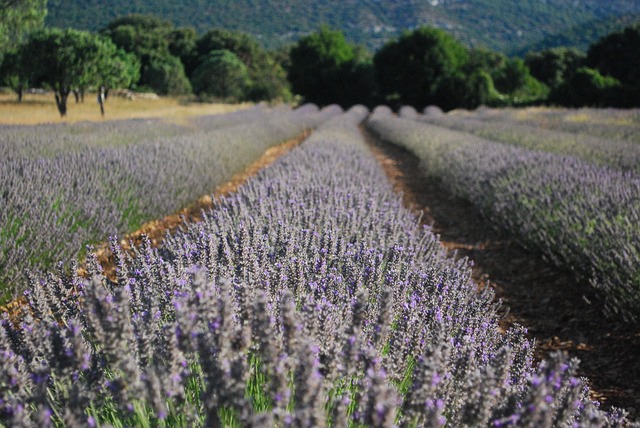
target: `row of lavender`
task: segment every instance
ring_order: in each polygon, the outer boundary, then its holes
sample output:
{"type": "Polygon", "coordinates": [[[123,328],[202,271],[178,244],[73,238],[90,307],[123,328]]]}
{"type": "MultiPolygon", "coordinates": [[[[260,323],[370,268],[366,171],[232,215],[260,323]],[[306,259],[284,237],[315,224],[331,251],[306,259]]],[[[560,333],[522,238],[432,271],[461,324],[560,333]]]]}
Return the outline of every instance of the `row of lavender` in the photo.
{"type": "Polygon", "coordinates": [[[78,126],[7,127],[0,129],[3,150],[7,152],[0,161],[0,288],[7,298],[11,287],[24,283],[21,273],[27,269],[44,268],[60,260],[75,257],[87,242],[103,240],[110,235],[130,231],[148,220],[169,214],[212,190],[219,184],[260,156],[266,148],[295,137],[339,112],[339,108],[329,108],[322,111],[310,105],[293,111],[279,108],[271,112],[263,109],[234,113],[227,122],[216,116],[201,120],[198,127],[186,128],[155,121],[125,121],[112,124],[85,124],[78,126]]]}
{"type": "Polygon", "coordinates": [[[596,164],[626,171],[640,172],[640,144],[627,140],[600,137],[583,133],[554,130],[511,121],[481,120],[481,113],[464,115],[460,114],[433,114],[419,115],[414,112],[408,112],[407,118],[413,118],[433,124],[468,133],[491,140],[522,147],[533,150],[573,156],[596,164]]]}
{"type": "Polygon", "coordinates": [[[640,143],[640,109],[591,108],[569,109],[542,107],[534,107],[530,108],[482,108],[469,112],[458,111],[456,114],[468,116],[485,121],[509,122],[525,124],[538,128],[544,128],[573,133],[590,135],[608,139],[623,140],[640,143]]]}
{"type": "Polygon", "coordinates": [[[573,157],[534,151],[495,142],[454,130],[391,116],[387,110],[381,109],[368,120],[368,127],[385,140],[409,149],[419,157],[427,174],[440,178],[454,193],[471,201],[489,218],[499,226],[510,231],[526,245],[535,247],[557,264],[572,269],[590,280],[591,284],[604,296],[608,312],[615,314],[630,322],[640,322],[640,176],[634,173],[599,167],[573,157]]]}
{"type": "Polygon", "coordinates": [[[98,122],[84,122],[64,124],[48,124],[28,126],[18,125],[0,125],[0,151],[3,155],[3,159],[23,158],[38,159],[55,157],[57,155],[97,148],[113,148],[138,144],[162,138],[181,136],[187,134],[213,131],[258,120],[264,120],[279,113],[285,113],[288,109],[282,106],[270,108],[261,105],[258,105],[224,114],[191,117],[187,122],[186,126],[159,119],[135,119],[98,122]]]}
{"type": "Polygon", "coordinates": [[[145,244],[132,261],[118,252],[117,285],[107,281],[94,259],[91,263],[92,279],[51,275],[41,279],[28,295],[29,305],[19,326],[5,319],[0,330],[0,421],[7,426],[279,426],[306,427],[335,426],[532,426],[619,426],[623,421],[621,414],[605,414],[589,401],[584,383],[574,377],[575,363],[556,356],[534,368],[532,350],[521,329],[499,334],[497,309],[490,290],[477,291],[467,262],[450,259],[428,228],[419,228],[417,219],[403,206],[373,156],[369,153],[356,126],[368,112],[356,107],[317,130],[308,141],[253,178],[236,194],[219,202],[203,221],[168,239],[158,251],[145,244]]]}

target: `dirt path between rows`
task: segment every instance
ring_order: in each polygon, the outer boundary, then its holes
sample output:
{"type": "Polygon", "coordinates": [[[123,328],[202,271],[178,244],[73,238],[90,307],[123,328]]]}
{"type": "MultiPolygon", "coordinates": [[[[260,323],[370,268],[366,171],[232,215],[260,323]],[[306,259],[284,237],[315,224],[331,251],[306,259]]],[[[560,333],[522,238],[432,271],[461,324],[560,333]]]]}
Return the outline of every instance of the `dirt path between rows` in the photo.
{"type": "Polygon", "coordinates": [[[502,329],[516,323],[526,326],[529,336],[537,342],[537,359],[545,358],[552,350],[560,350],[580,359],[580,376],[588,377],[593,399],[601,402],[602,408],[619,407],[627,410],[632,420],[640,420],[640,330],[628,328],[602,317],[601,307],[588,284],[578,282],[570,273],[562,271],[547,262],[539,255],[526,251],[505,233],[497,231],[483,218],[469,202],[451,196],[437,180],[425,177],[419,166],[419,160],[409,152],[391,144],[382,143],[363,130],[371,149],[399,192],[403,193],[404,204],[421,215],[423,222],[432,226],[434,233],[438,234],[442,243],[451,253],[457,252],[457,257],[468,257],[474,263],[473,276],[479,285],[493,288],[497,298],[502,299],[506,314],[501,323],[502,329]]]}

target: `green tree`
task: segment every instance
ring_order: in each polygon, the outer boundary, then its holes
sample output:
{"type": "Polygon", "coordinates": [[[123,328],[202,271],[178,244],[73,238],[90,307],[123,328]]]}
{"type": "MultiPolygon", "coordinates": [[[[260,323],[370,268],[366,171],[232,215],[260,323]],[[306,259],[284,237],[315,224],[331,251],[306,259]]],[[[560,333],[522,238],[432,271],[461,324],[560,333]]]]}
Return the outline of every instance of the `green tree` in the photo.
{"type": "Polygon", "coordinates": [[[388,102],[398,102],[404,104],[411,105],[419,110],[428,105],[444,105],[450,103],[449,95],[443,88],[447,86],[459,76],[468,60],[468,53],[465,47],[444,31],[426,27],[421,27],[412,32],[406,32],[399,39],[388,42],[376,54],[373,59],[378,87],[384,99],[388,102]]]}
{"type": "Polygon", "coordinates": [[[188,52],[195,43],[195,32],[191,29],[175,29],[171,23],[151,15],[132,14],[118,18],[109,23],[101,33],[107,36],[119,47],[136,56],[141,63],[141,71],[138,85],[144,87],[164,95],[182,95],[191,92],[191,85],[187,78],[181,58],[190,56],[188,52]]]}
{"type": "Polygon", "coordinates": [[[170,54],[178,58],[179,58],[185,67],[186,72],[186,63],[189,59],[195,50],[198,37],[195,29],[190,27],[175,28],[169,33],[168,40],[168,47],[170,54]]]}
{"type": "Polygon", "coordinates": [[[503,54],[480,48],[476,48],[469,51],[469,61],[464,68],[469,80],[466,84],[470,91],[474,88],[480,92],[466,97],[467,106],[470,99],[484,100],[481,104],[500,106],[505,105],[516,105],[545,99],[548,93],[548,88],[532,76],[528,67],[522,59],[516,58],[509,58],[503,54]],[[487,74],[492,80],[491,85],[481,84],[486,78],[487,74]],[[478,85],[472,85],[475,78],[478,85]],[[479,76],[478,71],[483,71],[479,76]]]}
{"type": "Polygon", "coordinates": [[[290,97],[285,71],[273,55],[265,51],[255,39],[244,33],[220,29],[213,29],[201,36],[197,41],[191,57],[184,62],[188,75],[194,78],[196,69],[200,67],[204,62],[209,61],[211,52],[225,50],[234,54],[247,68],[251,84],[245,88],[246,92],[242,98],[254,101],[279,99],[286,99],[290,97]]]}
{"type": "Polygon", "coordinates": [[[247,95],[247,89],[251,83],[247,66],[243,63],[237,55],[227,50],[212,50],[205,60],[197,67],[192,78],[193,87],[195,93],[204,98],[211,97],[219,98],[225,100],[241,101],[247,95]]]}
{"type": "Polygon", "coordinates": [[[0,84],[4,84],[10,88],[16,93],[18,102],[22,102],[24,89],[28,86],[31,80],[30,76],[26,73],[26,68],[23,64],[23,56],[21,50],[16,49],[9,52],[5,53],[2,63],[0,63],[0,84]]]}
{"type": "Polygon", "coordinates": [[[142,67],[141,79],[139,80],[140,85],[145,85],[162,95],[185,95],[192,92],[191,84],[184,71],[183,65],[178,58],[171,55],[152,54],[144,56],[145,63],[142,67]]]}
{"type": "Polygon", "coordinates": [[[552,88],[556,88],[564,81],[572,76],[578,68],[583,66],[586,58],[585,54],[573,48],[566,48],[560,47],[537,52],[531,52],[526,55],[525,62],[529,68],[531,75],[541,82],[552,88]]]}
{"type": "Polygon", "coordinates": [[[493,76],[493,79],[496,89],[502,93],[509,94],[514,92],[521,88],[525,85],[529,71],[522,59],[516,58],[512,59],[506,59],[500,68],[496,70],[493,76]]]}
{"type": "MultiPolygon", "coordinates": [[[[347,42],[342,32],[333,30],[325,26],[317,32],[302,38],[298,42],[290,51],[290,63],[288,69],[288,77],[294,93],[302,96],[306,101],[322,105],[337,103],[345,107],[362,101],[354,92],[356,82],[361,85],[372,81],[370,62],[365,56],[362,49],[352,45],[347,42]],[[364,77],[360,81],[357,76],[364,77]]],[[[368,88],[368,93],[372,92],[373,88],[368,88]]],[[[363,92],[359,88],[357,92],[363,92]]]]}
{"type": "Polygon", "coordinates": [[[588,67],[597,69],[601,74],[614,77],[624,84],[637,86],[640,81],[640,24],[627,27],[622,31],[613,33],[607,36],[590,46],[587,54],[586,63],[588,67]]]}
{"type": "Polygon", "coordinates": [[[618,104],[617,100],[620,93],[621,85],[619,80],[609,76],[604,76],[594,69],[586,67],[580,67],[574,74],[555,89],[550,95],[550,101],[564,106],[575,107],[588,106],[597,107],[614,106],[618,104]]]}
{"type": "Polygon", "coordinates": [[[120,82],[128,80],[127,73],[134,73],[135,64],[123,65],[132,59],[119,52],[110,40],[87,32],[70,29],[63,30],[57,29],[47,29],[35,32],[20,48],[22,55],[22,75],[30,76],[35,81],[44,83],[54,91],[57,107],[61,116],[65,116],[67,112],[67,100],[72,88],[104,85],[110,82],[120,82]],[[115,65],[119,62],[122,67],[115,65]]]}
{"type": "Polygon", "coordinates": [[[0,0],[0,58],[4,52],[15,50],[19,44],[23,42],[30,32],[42,27],[46,13],[46,0],[0,0]]]}

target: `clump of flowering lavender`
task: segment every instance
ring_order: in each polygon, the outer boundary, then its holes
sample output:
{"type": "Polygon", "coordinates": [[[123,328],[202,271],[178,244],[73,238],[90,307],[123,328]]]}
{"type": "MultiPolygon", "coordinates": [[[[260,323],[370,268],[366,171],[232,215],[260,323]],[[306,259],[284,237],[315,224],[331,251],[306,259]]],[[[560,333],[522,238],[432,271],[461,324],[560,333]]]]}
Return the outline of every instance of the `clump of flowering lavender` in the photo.
{"type": "Polygon", "coordinates": [[[483,121],[477,118],[458,115],[429,115],[419,116],[415,113],[401,109],[399,115],[407,119],[422,120],[432,124],[469,133],[487,139],[539,151],[574,156],[588,162],[625,171],[631,171],[640,172],[640,150],[637,143],[610,138],[602,138],[587,134],[582,134],[546,129],[540,126],[536,127],[511,121],[503,122],[493,121],[483,121]]]}
{"type": "Polygon", "coordinates": [[[640,176],[633,172],[624,172],[591,164],[574,157],[534,151],[499,143],[468,134],[383,114],[372,116],[367,122],[368,126],[382,138],[411,150],[420,158],[427,174],[439,178],[454,193],[469,200],[499,227],[507,229],[524,244],[541,252],[553,262],[587,278],[603,297],[608,315],[636,324],[640,319],[640,277],[638,273],[640,208],[640,176]]]}
{"type": "Polygon", "coordinates": [[[269,109],[257,108],[228,115],[199,118],[192,127],[182,127],[155,121],[120,121],[107,124],[51,125],[32,127],[0,127],[0,147],[4,156],[0,161],[0,293],[0,303],[4,303],[26,287],[23,271],[50,268],[58,261],[77,257],[86,242],[100,240],[109,235],[130,232],[146,221],[169,214],[207,193],[255,160],[268,148],[297,136],[341,112],[340,107],[332,106],[320,110],[314,105],[308,104],[293,110],[284,107],[269,109]]]}
{"type": "Polygon", "coordinates": [[[26,313],[21,326],[5,319],[0,336],[0,352],[7,356],[0,368],[8,381],[0,380],[1,423],[11,426],[83,425],[148,426],[466,426],[537,423],[551,425],[568,421],[615,426],[620,419],[597,410],[584,396],[582,387],[561,359],[534,368],[529,344],[520,328],[499,334],[497,308],[490,291],[479,292],[471,280],[469,262],[450,259],[428,228],[418,228],[416,218],[404,207],[356,129],[368,112],[359,106],[319,128],[305,143],[256,176],[236,194],[218,202],[202,223],[192,224],[169,238],[155,251],[146,242],[133,259],[121,253],[113,239],[113,251],[118,259],[117,284],[109,281],[92,262],[91,279],[46,277],[32,281],[35,288],[26,299],[38,309],[37,319],[26,313]],[[77,299],[77,306],[53,305],[49,311],[42,296],[66,293],[77,299]],[[541,399],[549,406],[540,414],[532,407],[541,399]]]}

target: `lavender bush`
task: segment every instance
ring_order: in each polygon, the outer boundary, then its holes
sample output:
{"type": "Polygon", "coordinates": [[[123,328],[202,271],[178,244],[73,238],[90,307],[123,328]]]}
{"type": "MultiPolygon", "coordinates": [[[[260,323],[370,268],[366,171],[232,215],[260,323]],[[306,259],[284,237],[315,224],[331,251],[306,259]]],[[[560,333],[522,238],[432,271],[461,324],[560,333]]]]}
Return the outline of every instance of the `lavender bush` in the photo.
{"type": "Polygon", "coordinates": [[[456,194],[472,201],[487,218],[519,237],[524,244],[535,247],[557,264],[569,268],[590,279],[591,283],[604,297],[608,313],[617,315],[630,322],[640,322],[640,175],[599,167],[572,157],[532,151],[487,140],[472,135],[385,114],[378,114],[368,120],[367,125],[383,139],[411,150],[422,160],[426,173],[439,178],[456,194]]]}
{"type": "Polygon", "coordinates": [[[485,121],[493,121],[521,123],[536,127],[537,129],[544,128],[609,139],[630,141],[631,142],[640,143],[640,109],[592,108],[566,109],[562,108],[506,108],[502,109],[481,108],[472,112],[466,113],[460,111],[458,114],[475,118],[485,121]]]}
{"type": "Polygon", "coordinates": [[[422,120],[432,124],[456,130],[465,132],[491,140],[523,147],[534,150],[574,156],[586,161],[613,168],[628,171],[640,172],[640,145],[634,142],[555,130],[509,121],[485,121],[478,119],[474,116],[467,116],[451,114],[437,116],[433,115],[405,115],[401,110],[400,115],[406,118],[422,120]]]}
{"type": "Polygon", "coordinates": [[[20,273],[28,269],[51,267],[56,261],[75,257],[87,242],[105,239],[109,235],[131,231],[147,220],[169,214],[212,190],[258,157],[269,147],[296,136],[339,112],[339,108],[333,107],[318,111],[317,107],[309,105],[291,111],[278,108],[273,114],[260,108],[249,112],[233,113],[227,126],[216,116],[199,120],[200,127],[184,128],[153,121],[160,128],[148,136],[144,134],[149,128],[144,121],[126,121],[121,123],[72,126],[10,127],[2,129],[3,146],[9,152],[0,163],[0,289],[8,294],[23,283],[20,273]],[[95,137],[84,140],[93,125],[95,137]],[[24,143],[24,152],[20,152],[20,142],[24,143]],[[238,116],[246,120],[238,125],[238,116]],[[43,156],[35,155],[39,147],[43,156]],[[160,134],[169,131],[166,137],[160,134]]]}
{"type": "Polygon", "coordinates": [[[145,242],[133,259],[125,258],[112,239],[118,266],[116,284],[103,276],[95,259],[90,262],[91,279],[53,273],[33,280],[23,317],[16,323],[5,319],[0,330],[0,421],[7,426],[290,426],[294,427],[393,426],[622,426],[625,422],[622,412],[605,414],[589,401],[583,381],[575,377],[575,363],[556,355],[534,368],[532,350],[520,327],[499,334],[497,306],[489,289],[479,291],[470,279],[470,263],[449,258],[435,236],[405,209],[356,128],[368,111],[358,106],[321,127],[307,141],[253,178],[237,193],[219,202],[204,220],[167,239],[158,251],[145,242]]]}

